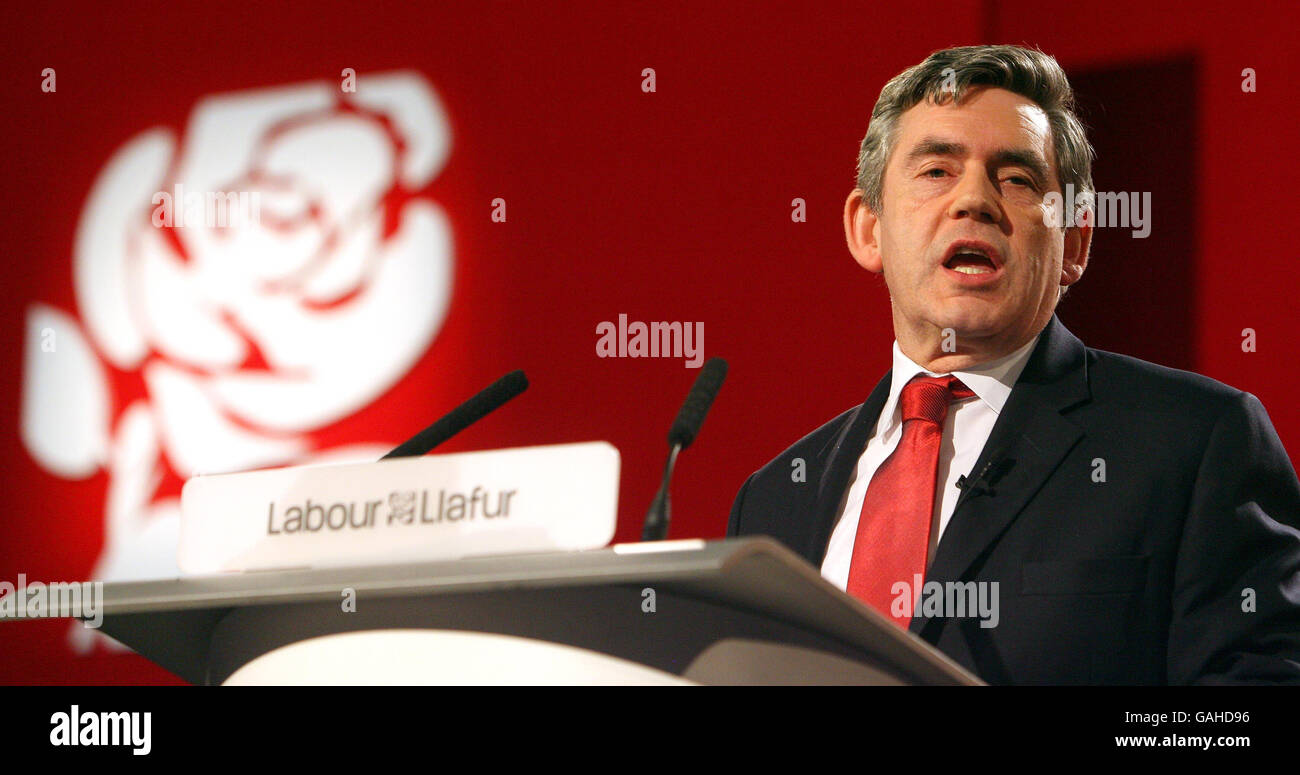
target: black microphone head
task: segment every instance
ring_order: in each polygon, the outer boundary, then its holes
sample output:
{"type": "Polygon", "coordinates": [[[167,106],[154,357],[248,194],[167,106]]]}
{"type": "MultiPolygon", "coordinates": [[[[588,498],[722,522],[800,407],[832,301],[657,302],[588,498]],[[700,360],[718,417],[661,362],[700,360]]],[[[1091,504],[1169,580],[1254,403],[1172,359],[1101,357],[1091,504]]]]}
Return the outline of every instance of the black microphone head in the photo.
{"type": "Polygon", "coordinates": [[[438,420],[385,455],[381,459],[423,455],[477,421],[524,391],[530,385],[522,370],[516,370],[502,377],[438,420]]]}
{"type": "Polygon", "coordinates": [[[455,429],[454,433],[475,422],[498,408],[527,389],[529,383],[522,370],[515,370],[505,375],[453,411],[449,416],[455,429]]]}
{"type": "Polygon", "coordinates": [[[507,400],[516,396],[529,387],[529,383],[523,370],[515,370],[505,375],[488,388],[497,398],[507,400]]]}
{"type": "Polygon", "coordinates": [[[682,449],[688,448],[698,433],[703,421],[725,378],[728,368],[727,362],[721,358],[715,357],[707,360],[689,393],[668,435],[669,446],[680,445],[682,449]]]}

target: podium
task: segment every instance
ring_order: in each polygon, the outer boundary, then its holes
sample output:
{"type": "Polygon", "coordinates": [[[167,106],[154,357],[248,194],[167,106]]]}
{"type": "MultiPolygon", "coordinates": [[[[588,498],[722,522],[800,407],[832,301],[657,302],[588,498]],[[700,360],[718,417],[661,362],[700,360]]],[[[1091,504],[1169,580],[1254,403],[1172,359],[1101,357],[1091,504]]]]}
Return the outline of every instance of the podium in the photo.
{"type": "Polygon", "coordinates": [[[712,541],[669,541],[621,545],[593,551],[500,556],[416,564],[262,572],[104,585],[102,632],[191,683],[615,683],[935,685],[978,685],[982,682],[937,650],[827,582],[807,562],[772,539],[751,537],[712,541]]]}

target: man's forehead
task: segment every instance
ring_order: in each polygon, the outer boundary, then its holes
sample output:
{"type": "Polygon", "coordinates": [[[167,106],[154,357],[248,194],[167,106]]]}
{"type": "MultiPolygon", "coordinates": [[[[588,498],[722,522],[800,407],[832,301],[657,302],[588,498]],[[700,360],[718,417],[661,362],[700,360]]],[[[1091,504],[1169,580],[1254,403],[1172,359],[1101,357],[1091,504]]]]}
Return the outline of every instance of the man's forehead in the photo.
{"type": "Polygon", "coordinates": [[[1001,150],[1009,147],[1037,151],[1051,164],[1053,160],[1050,122],[1042,108],[1023,96],[999,88],[981,88],[968,91],[959,104],[952,100],[940,105],[925,100],[904,112],[900,117],[898,141],[895,151],[907,152],[910,147],[927,139],[938,137],[976,152],[1001,150]]]}

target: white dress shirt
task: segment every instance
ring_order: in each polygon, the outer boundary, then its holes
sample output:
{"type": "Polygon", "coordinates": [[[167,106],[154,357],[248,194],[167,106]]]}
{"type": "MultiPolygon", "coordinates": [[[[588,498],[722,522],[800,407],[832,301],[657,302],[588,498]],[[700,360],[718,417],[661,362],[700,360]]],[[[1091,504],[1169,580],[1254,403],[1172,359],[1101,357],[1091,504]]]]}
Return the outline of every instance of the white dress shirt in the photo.
{"type": "MultiPolygon", "coordinates": [[[[970,474],[1012,389],[1038,340],[1037,335],[1018,350],[1004,357],[951,373],[975,393],[974,397],[952,402],[944,424],[936,480],[935,512],[932,516],[928,557],[932,559],[941,536],[951,516],[960,492],[956,485],[958,477],[970,474]]],[[[883,407],[874,430],[859,459],[853,478],[841,502],[838,519],[830,539],[821,570],[822,576],[842,589],[846,588],[860,514],[869,482],[878,468],[896,448],[903,434],[899,398],[902,388],[916,375],[942,376],[926,370],[904,355],[896,340],[893,346],[893,366],[889,397],[883,407]]]]}

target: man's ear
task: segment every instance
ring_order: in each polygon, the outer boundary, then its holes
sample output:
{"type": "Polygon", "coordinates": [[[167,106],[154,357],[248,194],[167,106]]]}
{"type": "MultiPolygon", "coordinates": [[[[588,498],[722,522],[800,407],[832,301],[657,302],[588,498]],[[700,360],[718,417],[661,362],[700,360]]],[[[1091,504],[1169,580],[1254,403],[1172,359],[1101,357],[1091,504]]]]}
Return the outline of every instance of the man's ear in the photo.
{"type": "Polygon", "coordinates": [[[865,199],[865,192],[861,189],[853,189],[846,202],[844,213],[844,223],[846,238],[849,250],[859,265],[874,273],[880,273],[884,270],[880,248],[879,219],[871,210],[865,199]]]}
{"type": "Polygon", "coordinates": [[[1091,241],[1093,233],[1093,227],[1089,222],[1082,225],[1068,227],[1065,232],[1062,271],[1060,286],[1067,286],[1072,285],[1080,280],[1087,266],[1091,241]]]}

